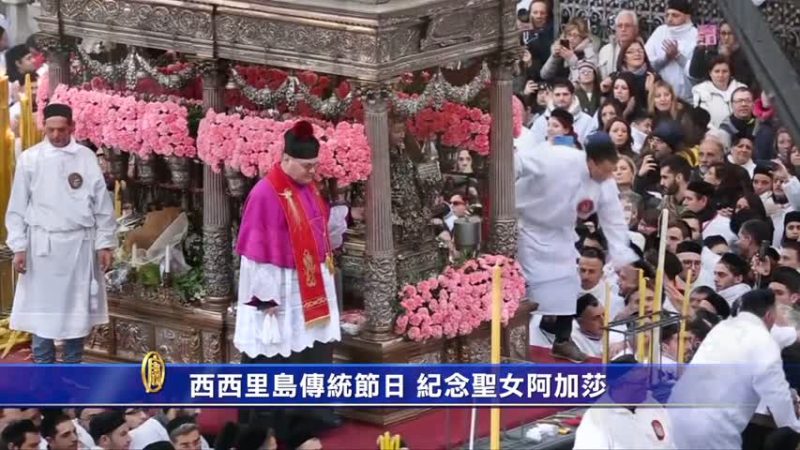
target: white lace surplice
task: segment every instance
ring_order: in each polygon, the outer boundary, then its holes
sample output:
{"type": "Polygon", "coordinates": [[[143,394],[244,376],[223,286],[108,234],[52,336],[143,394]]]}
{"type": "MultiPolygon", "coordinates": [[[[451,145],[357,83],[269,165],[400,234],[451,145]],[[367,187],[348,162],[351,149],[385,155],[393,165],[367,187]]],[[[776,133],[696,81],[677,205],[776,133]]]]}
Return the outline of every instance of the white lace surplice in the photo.
{"type": "Polygon", "coordinates": [[[234,344],[237,349],[253,358],[259,355],[270,357],[278,355],[288,357],[293,352],[299,352],[311,347],[317,342],[326,343],[340,340],[341,336],[339,315],[334,278],[325,264],[320,264],[330,312],[329,319],[306,325],[303,314],[299,284],[296,270],[283,268],[270,264],[259,264],[242,256],[239,279],[238,306],[234,339],[234,344]],[[265,320],[267,313],[247,304],[254,296],[263,301],[275,300],[279,305],[275,314],[276,321],[265,320]],[[266,328],[277,324],[277,330],[266,328]]]}

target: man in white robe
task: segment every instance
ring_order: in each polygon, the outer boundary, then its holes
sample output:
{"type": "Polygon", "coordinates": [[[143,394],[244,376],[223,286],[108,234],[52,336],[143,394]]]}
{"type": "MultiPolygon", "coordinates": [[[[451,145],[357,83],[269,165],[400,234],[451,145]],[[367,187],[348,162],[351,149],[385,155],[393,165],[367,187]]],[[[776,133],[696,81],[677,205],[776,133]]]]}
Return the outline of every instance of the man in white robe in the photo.
{"type": "Polygon", "coordinates": [[[686,71],[693,55],[697,40],[697,28],[691,23],[692,5],[691,0],[668,0],[666,11],[666,23],[656,28],[646,43],[645,48],[648,58],[653,67],[663,80],[669,83],[674,89],[677,96],[687,102],[692,102],[692,84],[686,71]]]}
{"type": "Polygon", "coordinates": [[[541,323],[557,336],[551,352],[554,357],[580,362],[587,358],[570,338],[573,318],[576,312],[576,303],[581,287],[576,265],[578,255],[574,243],[579,239],[574,229],[578,219],[584,220],[594,213],[598,213],[599,223],[607,239],[611,261],[620,268],[638,259],[630,247],[624,215],[617,188],[612,176],[619,155],[607,133],[598,132],[588,137],[585,152],[565,146],[554,146],[544,151],[518,151],[515,156],[517,213],[519,218],[519,257],[528,285],[528,298],[539,304],[537,314],[557,316],[541,323]]]}
{"type": "Polygon", "coordinates": [[[113,250],[116,246],[116,225],[112,200],[94,152],[75,142],[71,135],[73,130],[72,111],[67,105],[51,104],[44,109],[46,139],[22,153],[17,163],[6,219],[8,246],[14,253],[13,266],[20,275],[16,290],[10,321],[10,329],[31,332],[34,363],[55,363],[55,340],[64,340],[63,363],[78,363],[82,361],[84,339],[96,325],[109,323],[103,273],[111,267],[113,250]]]}
{"type": "Polygon", "coordinates": [[[651,371],[643,366],[637,366],[634,355],[623,355],[613,361],[609,374],[608,392],[597,400],[598,406],[590,408],[583,416],[576,432],[573,450],[676,449],[674,442],[675,436],[678,432],[671,424],[668,412],[654,399],[648,393],[651,371]],[[618,364],[630,365],[622,369],[613,366],[618,364]],[[617,403],[620,406],[609,406],[617,403]]]}
{"type": "Polygon", "coordinates": [[[760,401],[769,409],[778,427],[789,427],[800,432],[800,427],[784,372],[779,346],[770,332],[777,316],[775,297],[770,290],[755,290],[743,295],[739,314],[716,325],[702,342],[686,371],[674,387],[670,400],[674,404],[708,405],[708,407],[676,408],[670,410],[676,446],[681,449],[721,449],[742,448],[742,433],[753,416],[760,401]]]}

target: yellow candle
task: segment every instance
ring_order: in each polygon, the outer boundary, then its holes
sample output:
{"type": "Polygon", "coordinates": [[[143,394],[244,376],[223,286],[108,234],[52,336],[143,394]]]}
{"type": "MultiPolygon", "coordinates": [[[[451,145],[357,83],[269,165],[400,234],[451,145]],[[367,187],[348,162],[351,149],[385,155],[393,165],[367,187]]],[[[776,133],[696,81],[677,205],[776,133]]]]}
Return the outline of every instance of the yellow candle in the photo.
{"type": "MultiPolygon", "coordinates": [[[[646,294],[646,280],[643,269],[639,269],[639,279],[638,294],[639,302],[638,325],[641,326],[645,323],[644,318],[646,311],[646,304],[645,300],[646,294]]],[[[643,363],[645,358],[646,338],[645,334],[641,332],[636,334],[637,350],[636,355],[638,363],[643,363]]]]}
{"type": "Polygon", "coordinates": [[[603,340],[603,346],[602,361],[604,364],[608,364],[610,357],[610,334],[609,327],[611,311],[611,286],[606,281],[605,286],[605,304],[604,317],[603,340]]]}
{"type": "Polygon", "coordinates": [[[665,207],[662,211],[660,230],[660,235],[657,272],[656,271],[654,307],[655,321],[660,320],[659,314],[662,308],[662,300],[664,276],[664,270],[666,250],[668,225],[669,216],[669,212],[665,207]]]}
{"type": "Polygon", "coordinates": [[[683,300],[680,324],[680,328],[678,338],[678,357],[677,362],[680,364],[685,363],[685,345],[686,323],[688,317],[689,311],[690,298],[692,281],[692,271],[688,270],[687,279],[685,285],[684,299],[683,300]]]}
{"type": "MultiPolygon", "coordinates": [[[[491,364],[500,364],[501,342],[501,324],[503,296],[502,295],[502,273],[500,265],[495,265],[493,270],[492,285],[492,311],[491,334],[491,364]]],[[[492,407],[490,413],[490,448],[495,449],[500,449],[500,409],[496,407],[492,407]]]]}
{"type": "Polygon", "coordinates": [[[115,181],[114,199],[115,213],[117,218],[121,217],[122,212],[121,189],[121,184],[119,180],[115,181]]]}

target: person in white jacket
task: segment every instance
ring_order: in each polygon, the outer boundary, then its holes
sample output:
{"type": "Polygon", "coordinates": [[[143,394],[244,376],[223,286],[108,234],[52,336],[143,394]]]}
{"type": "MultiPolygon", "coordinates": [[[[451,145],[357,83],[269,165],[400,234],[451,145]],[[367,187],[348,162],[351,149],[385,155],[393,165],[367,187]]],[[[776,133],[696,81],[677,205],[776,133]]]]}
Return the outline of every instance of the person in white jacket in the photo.
{"type": "Polygon", "coordinates": [[[598,406],[590,408],[583,416],[575,434],[574,450],[655,449],[675,449],[674,438],[677,430],[672,426],[668,412],[647,393],[650,382],[650,370],[638,365],[634,355],[625,354],[612,361],[612,365],[627,364],[624,368],[612,367],[609,375],[608,392],[598,400],[598,406]],[[606,406],[618,403],[620,406],[606,406]],[[644,405],[639,407],[632,405],[644,405]]]}
{"type": "Polygon", "coordinates": [[[692,84],[686,72],[686,68],[691,60],[697,40],[697,30],[691,21],[692,9],[692,2],[688,0],[669,0],[666,9],[666,23],[655,30],[645,45],[645,49],[650,62],[662,79],[672,85],[678,97],[688,102],[692,100],[692,84]]]}
{"type": "Polygon", "coordinates": [[[774,295],[771,290],[761,289],[749,292],[742,297],[740,312],[737,316],[724,321],[713,328],[697,350],[687,370],[674,387],[669,402],[674,404],[709,405],[705,407],[681,408],[670,409],[676,447],[682,449],[725,449],[742,448],[742,434],[761,401],[769,409],[778,427],[789,427],[800,432],[800,427],[784,372],[778,344],[770,333],[778,314],[774,295]]]}
{"type": "Polygon", "coordinates": [[[712,60],[709,66],[709,79],[697,85],[692,88],[693,100],[693,106],[705,109],[710,115],[710,126],[713,128],[718,128],[722,122],[732,114],[732,108],[731,104],[733,92],[740,88],[746,88],[747,86],[733,79],[729,61],[723,56],[718,56],[712,60]]]}
{"type": "Polygon", "coordinates": [[[554,357],[580,362],[587,358],[570,338],[573,318],[581,286],[576,264],[577,257],[575,224],[579,217],[584,220],[596,212],[608,242],[609,254],[617,270],[639,259],[629,246],[628,231],[613,174],[618,158],[614,145],[607,133],[599,132],[590,136],[583,151],[564,146],[539,147],[528,151],[522,150],[515,153],[516,191],[516,208],[519,219],[519,250],[518,257],[528,284],[528,298],[535,299],[539,306],[537,313],[556,317],[543,321],[543,326],[549,326],[557,337],[551,352],[554,357]]]}

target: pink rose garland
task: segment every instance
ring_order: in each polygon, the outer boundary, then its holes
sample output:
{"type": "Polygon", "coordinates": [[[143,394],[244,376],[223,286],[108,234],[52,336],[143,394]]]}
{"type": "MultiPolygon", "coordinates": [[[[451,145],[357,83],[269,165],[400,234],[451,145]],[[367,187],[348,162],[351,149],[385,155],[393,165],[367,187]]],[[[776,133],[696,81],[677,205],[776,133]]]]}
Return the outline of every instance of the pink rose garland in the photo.
{"type": "MultiPolygon", "coordinates": [[[[253,116],[242,117],[237,114],[220,114],[209,112],[200,123],[198,134],[198,155],[200,159],[218,170],[223,165],[239,171],[245,176],[252,177],[266,172],[279,161],[284,149],[284,133],[293,126],[297,119],[289,121],[281,121],[253,116]]],[[[304,119],[312,122],[315,135],[320,140],[320,149],[318,174],[320,178],[335,179],[342,186],[367,179],[371,171],[371,152],[363,125],[341,122],[335,125],[318,120],[304,119]]]]}
{"type": "Polygon", "coordinates": [[[415,285],[405,285],[400,293],[400,303],[403,312],[397,318],[395,324],[395,332],[414,341],[422,341],[433,338],[451,338],[470,334],[483,323],[491,320],[492,285],[492,270],[497,263],[502,269],[503,293],[502,321],[505,325],[515,313],[525,295],[525,281],[519,264],[513,260],[500,255],[483,255],[477,259],[468,261],[459,268],[448,267],[439,277],[421,281],[415,285]]]}
{"type": "MultiPolygon", "coordinates": [[[[490,134],[492,119],[490,115],[478,108],[474,108],[451,102],[445,102],[440,111],[430,107],[424,109],[407,121],[408,129],[413,136],[421,140],[434,138],[438,137],[442,145],[473,151],[484,156],[490,154],[490,134]]],[[[513,114],[514,136],[518,137],[521,132],[524,109],[522,103],[514,96],[512,102],[513,114]]]]}
{"type": "MultiPolygon", "coordinates": [[[[161,102],[142,102],[131,96],[125,96],[99,91],[83,90],[60,85],[53,93],[50,103],[62,103],[71,106],[75,123],[74,137],[78,140],[87,140],[97,147],[106,146],[133,153],[145,158],[154,153],[167,156],[192,157],[196,155],[195,141],[189,134],[187,108],[168,99],[161,102]]],[[[45,106],[40,104],[40,111],[45,106]]]]}

